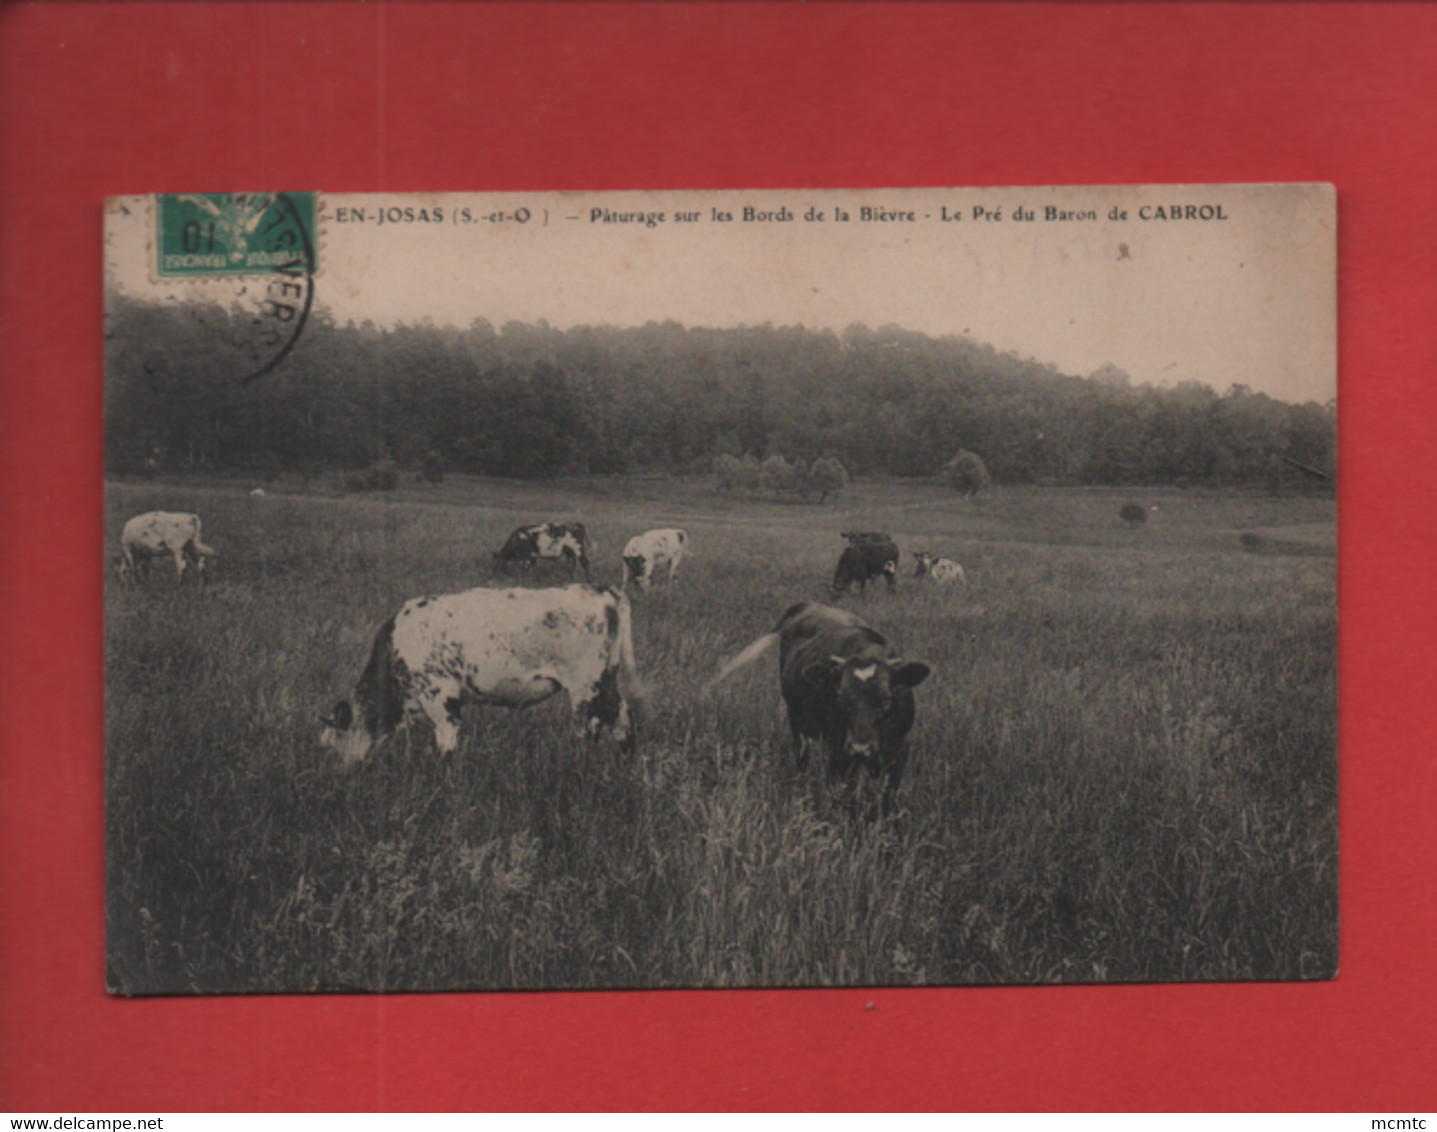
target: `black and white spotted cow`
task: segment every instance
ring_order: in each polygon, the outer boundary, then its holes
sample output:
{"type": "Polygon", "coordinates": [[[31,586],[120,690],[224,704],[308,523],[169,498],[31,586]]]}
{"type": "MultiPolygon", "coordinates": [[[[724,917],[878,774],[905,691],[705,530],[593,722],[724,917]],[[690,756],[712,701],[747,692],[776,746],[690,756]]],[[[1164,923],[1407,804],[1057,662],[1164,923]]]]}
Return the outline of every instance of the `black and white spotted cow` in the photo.
{"type": "Polygon", "coordinates": [[[593,547],[582,522],[560,523],[550,521],[518,528],[509,535],[503,546],[493,557],[500,572],[508,573],[517,566],[531,569],[537,561],[563,561],[569,566],[571,578],[577,569],[581,569],[586,580],[590,577],[588,553],[593,547]]]}
{"type": "Polygon", "coordinates": [[[458,747],[461,708],[468,702],[523,708],[566,691],[582,734],[594,739],[607,727],[623,746],[633,746],[633,708],[642,693],[634,659],[628,598],[614,589],[580,584],[557,588],[475,589],[458,594],[413,598],[378,629],[368,663],[356,684],[354,706],[342,700],[324,722],[321,743],[336,750],[348,764],[363,759],[377,742],[393,734],[401,725],[424,716],[433,725],[438,751],[448,755],[458,747]]]}
{"type": "Polygon", "coordinates": [[[673,586],[677,569],[685,554],[688,541],[686,533],[680,529],[657,529],[632,537],[623,550],[623,577],[622,588],[626,588],[631,580],[637,583],[640,590],[647,590],[660,569],[667,567],[667,586],[673,586]]]}
{"type": "Polygon", "coordinates": [[[121,556],[118,573],[123,581],[135,577],[146,580],[151,560],[155,558],[171,558],[176,566],[177,584],[182,583],[187,567],[192,564],[199,580],[204,581],[206,559],[218,556],[218,552],[203,543],[201,536],[201,522],[196,514],[155,511],[134,516],[124,524],[121,536],[121,556]]]}
{"type": "Polygon", "coordinates": [[[928,577],[936,584],[946,586],[966,585],[966,575],[961,565],[950,559],[937,556],[930,552],[918,552],[914,555],[915,563],[914,577],[928,577]]]}

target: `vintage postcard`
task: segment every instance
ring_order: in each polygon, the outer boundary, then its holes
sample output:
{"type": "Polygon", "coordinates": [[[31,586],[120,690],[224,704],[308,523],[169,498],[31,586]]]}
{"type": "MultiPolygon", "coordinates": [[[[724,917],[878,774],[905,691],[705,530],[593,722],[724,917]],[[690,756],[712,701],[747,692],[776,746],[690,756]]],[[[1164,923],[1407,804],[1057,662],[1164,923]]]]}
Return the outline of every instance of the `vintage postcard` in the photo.
{"type": "Polygon", "coordinates": [[[1338,967],[1336,524],[1336,193],[1328,184],[808,191],[464,194],[189,193],[109,199],[105,205],[107,982],[116,994],[1329,979],[1338,967]]]}

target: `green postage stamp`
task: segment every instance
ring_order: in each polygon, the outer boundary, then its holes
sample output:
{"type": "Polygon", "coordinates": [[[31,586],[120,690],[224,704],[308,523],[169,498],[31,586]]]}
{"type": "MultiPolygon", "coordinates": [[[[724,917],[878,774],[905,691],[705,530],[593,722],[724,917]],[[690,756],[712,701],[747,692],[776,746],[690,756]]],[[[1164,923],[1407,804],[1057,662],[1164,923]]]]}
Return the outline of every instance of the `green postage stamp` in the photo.
{"type": "Polygon", "coordinates": [[[317,267],[315,241],[316,202],[314,193],[194,193],[157,195],[157,272],[162,277],[190,277],[312,273],[317,267]]]}
{"type": "MultiPolygon", "coordinates": [[[[275,371],[289,356],[304,331],[313,304],[322,243],[318,225],[322,205],[317,192],[296,193],[205,193],[159,194],[150,198],[114,198],[107,203],[107,237],[113,257],[120,233],[147,231],[147,285],[154,295],[164,294],[198,340],[204,341],[203,367],[209,376],[242,386],[275,371]]],[[[140,261],[131,250],[123,255],[133,269],[140,261]]]]}

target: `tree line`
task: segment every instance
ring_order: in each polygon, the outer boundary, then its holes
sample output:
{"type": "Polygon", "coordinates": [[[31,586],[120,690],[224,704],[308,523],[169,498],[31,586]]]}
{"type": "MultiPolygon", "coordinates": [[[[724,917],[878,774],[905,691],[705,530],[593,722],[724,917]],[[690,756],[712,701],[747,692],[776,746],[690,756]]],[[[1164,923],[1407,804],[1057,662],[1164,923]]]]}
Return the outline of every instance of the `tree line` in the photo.
{"type": "Polygon", "coordinates": [[[492,324],[478,317],[468,326],[339,324],[317,307],[291,353],[275,371],[245,386],[226,376],[225,345],[244,339],[243,314],[213,305],[155,304],[112,290],[106,316],[106,465],[111,472],[240,471],[257,474],[348,472],[380,465],[524,478],[637,471],[710,472],[718,456],[761,463],[776,455],[811,474],[816,461],[832,460],[853,475],[939,476],[958,450],[976,453],[996,482],[1075,484],[1238,484],[1333,479],[1337,422],[1333,403],[1288,404],[1236,384],[1221,394],[1198,382],[1163,388],[1137,384],[1111,365],[1083,377],[959,336],[932,337],[893,326],[832,330],[766,324],[717,330],[656,321],[636,327],[580,326],[562,332],[544,322],[492,324]]]}

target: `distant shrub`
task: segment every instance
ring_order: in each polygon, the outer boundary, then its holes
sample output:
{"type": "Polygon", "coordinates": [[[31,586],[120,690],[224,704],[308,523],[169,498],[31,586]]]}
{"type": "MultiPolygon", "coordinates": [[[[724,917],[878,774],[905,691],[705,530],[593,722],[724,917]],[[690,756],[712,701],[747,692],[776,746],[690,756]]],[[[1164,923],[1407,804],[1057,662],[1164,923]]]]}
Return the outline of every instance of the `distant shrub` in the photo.
{"type": "Polygon", "coordinates": [[[728,453],[721,453],[713,459],[713,472],[715,479],[715,484],[719,491],[729,493],[737,488],[740,476],[741,461],[736,457],[728,453]]]}
{"type": "Polygon", "coordinates": [[[725,452],[714,459],[713,465],[717,488],[725,492],[742,491],[755,492],[759,490],[762,482],[761,467],[757,460],[750,454],[746,454],[741,460],[725,452]]]}
{"type": "Polygon", "coordinates": [[[848,486],[849,476],[841,462],[834,457],[816,459],[808,473],[808,489],[820,495],[820,503],[826,502],[829,497],[836,497],[848,486]]]}
{"type": "Polygon", "coordinates": [[[713,458],[712,467],[717,490],[727,493],[739,491],[751,493],[763,492],[777,496],[794,495],[806,500],[816,495],[822,503],[831,496],[835,497],[848,485],[849,477],[841,463],[833,458],[816,459],[810,467],[801,457],[792,461],[774,453],[761,463],[750,453],[741,459],[727,453],[722,453],[713,458]]]}
{"type": "Polygon", "coordinates": [[[990,477],[983,460],[976,454],[967,450],[959,450],[943,469],[946,482],[962,496],[966,497],[975,496],[989,485],[990,477]]]}
{"type": "Polygon", "coordinates": [[[1137,527],[1146,523],[1147,515],[1145,508],[1135,503],[1126,503],[1121,508],[1119,514],[1121,520],[1130,527],[1137,527]]]}
{"type": "Polygon", "coordinates": [[[349,473],[344,479],[345,489],[352,492],[369,491],[393,491],[398,487],[400,475],[398,467],[392,460],[385,459],[379,461],[362,471],[349,473]]]}
{"type": "Polygon", "coordinates": [[[751,454],[746,453],[739,463],[737,486],[743,490],[755,492],[761,488],[761,467],[756,457],[751,454]]]}
{"type": "Polygon", "coordinates": [[[775,454],[770,456],[762,463],[760,471],[760,484],[763,490],[777,495],[797,490],[798,478],[795,467],[782,456],[775,454]]]}

